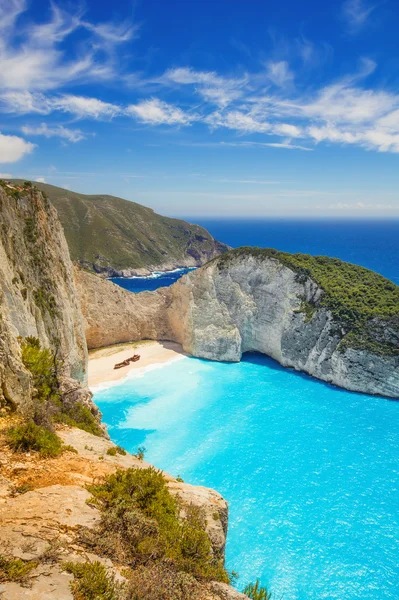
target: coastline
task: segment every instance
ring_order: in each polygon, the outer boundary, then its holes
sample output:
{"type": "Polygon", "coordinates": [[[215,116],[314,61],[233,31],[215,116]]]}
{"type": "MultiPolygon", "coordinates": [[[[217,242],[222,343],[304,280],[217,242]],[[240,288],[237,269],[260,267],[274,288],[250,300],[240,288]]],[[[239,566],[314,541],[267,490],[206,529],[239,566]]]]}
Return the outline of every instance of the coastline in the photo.
{"type": "Polygon", "coordinates": [[[92,391],[101,387],[118,383],[124,379],[142,375],[147,370],[163,366],[167,363],[185,358],[187,356],[183,351],[181,345],[173,342],[161,341],[144,340],[136,342],[118,344],[89,351],[88,370],[88,386],[92,391]],[[115,370],[114,365],[127,359],[135,353],[140,354],[140,360],[120,369],[115,370]]]}

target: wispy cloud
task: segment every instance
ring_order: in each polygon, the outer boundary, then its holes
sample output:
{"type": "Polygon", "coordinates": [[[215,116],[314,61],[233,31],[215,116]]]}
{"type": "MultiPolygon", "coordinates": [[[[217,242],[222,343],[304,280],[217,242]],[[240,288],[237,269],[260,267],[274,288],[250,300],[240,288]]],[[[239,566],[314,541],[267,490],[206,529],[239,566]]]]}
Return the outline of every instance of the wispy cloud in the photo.
{"type": "Polygon", "coordinates": [[[342,6],[342,14],[345,20],[350,33],[355,34],[359,32],[366,24],[373,11],[375,10],[376,6],[368,3],[364,0],[345,0],[342,6]]]}
{"type": "Polygon", "coordinates": [[[49,127],[46,123],[43,123],[39,126],[23,126],[22,129],[23,133],[27,135],[38,136],[43,136],[47,138],[57,137],[74,143],[82,140],[86,137],[84,133],[79,129],[73,129],[67,128],[61,125],[57,125],[49,127]]]}
{"type": "Polygon", "coordinates": [[[66,83],[96,81],[109,79],[115,74],[116,64],[114,48],[132,38],[137,29],[129,23],[113,23],[93,24],[83,20],[83,9],[77,9],[73,12],[68,12],[55,3],[51,4],[52,13],[49,22],[42,24],[31,22],[19,25],[19,19],[27,10],[27,2],[23,0],[0,0],[0,87],[4,90],[47,90],[56,88],[66,83]],[[67,55],[62,42],[78,30],[86,38],[81,46],[74,44],[76,49],[73,56],[67,55]]]}
{"type": "Polygon", "coordinates": [[[13,163],[19,160],[26,155],[32,152],[35,146],[31,143],[17,136],[11,135],[4,135],[0,133],[0,163],[13,163]]]}
{"type": "Polygon", "coordinates": [[[175,106],[162,101],[156,98],[152,98],[152,99],[141,102],[135,105],[133,104],[128,106],[125,113],[132,116],[144,123],[154,125],[160,125],[164,124],[171,125],[188,125],[193,121],[197,119],[197,116],[193,113],[190,114],[175,106]]]}

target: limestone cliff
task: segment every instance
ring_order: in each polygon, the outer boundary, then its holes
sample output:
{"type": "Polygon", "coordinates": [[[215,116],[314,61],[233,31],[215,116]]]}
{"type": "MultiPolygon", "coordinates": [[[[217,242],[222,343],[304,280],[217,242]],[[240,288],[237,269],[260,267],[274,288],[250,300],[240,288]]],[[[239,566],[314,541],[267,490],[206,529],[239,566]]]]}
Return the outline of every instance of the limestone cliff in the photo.
{"type": "Polygon", "coordinates": [[[16,187],[0,182],[0,377],[0,404],[5,401],[28,411],[32,392],[30,375],[22,364],[19,338],[30,336],[38,338],[43,346],[49,348],[60,361],[61,369],[61,382],[70,394],[79,393],[81,399],[89,401],[89,392],[79,391],[79,382],[86,382],[87,351],[81,314],[77,299],[72,265],[64,235],[55,210],[41,193],[30,185],[16,187]]]}
{"type": "Polygon", "coordinates": [[[399,398],[399,314],[398,287],[374,273],[333,259],[306,257],[273,252],[245,249],[231,252],[210,262],[202,268],[185,276],[169,288],[164,288],[152,293],[132,294],[108,282],[82,272],[78,277],[78,287],[85,319],[88,345],[94,347],[123,341],[143,339],[168,339],[181,343],[185,351],[194,356],[223,361],[239,361],[244,352],[257,351],[272,357],[281,364],[350,390],[399,398]],[[356,302],[350,299],[356,291],[357,277],[361,282],[356,302]],[[332,282],[334,294],[328,286],[328,276],[332,282]]]}

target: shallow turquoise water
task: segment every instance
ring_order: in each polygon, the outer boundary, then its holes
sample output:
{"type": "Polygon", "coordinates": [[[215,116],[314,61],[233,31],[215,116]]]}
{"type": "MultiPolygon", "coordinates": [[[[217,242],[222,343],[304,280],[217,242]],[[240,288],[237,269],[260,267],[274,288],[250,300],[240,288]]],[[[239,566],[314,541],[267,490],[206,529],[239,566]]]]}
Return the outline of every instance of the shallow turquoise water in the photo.
{"type": "Polygon", "coordinates": [[[258,355],[248,355],[240,364],[214,363],[192,358],[186,358],[96,393],[95,398],[109,427],[112,439],[132,452],[140,445],[146,445],[148,460],[175,475],[180,474],[186,481],[215,488],[229,501],[230,511],[226,566],[239,572],[238,588],[258,577],[274,594],[275,600],[397,600],[399,596],[399,402],[346,392],[281,367],[273,361],[258,355]]]}

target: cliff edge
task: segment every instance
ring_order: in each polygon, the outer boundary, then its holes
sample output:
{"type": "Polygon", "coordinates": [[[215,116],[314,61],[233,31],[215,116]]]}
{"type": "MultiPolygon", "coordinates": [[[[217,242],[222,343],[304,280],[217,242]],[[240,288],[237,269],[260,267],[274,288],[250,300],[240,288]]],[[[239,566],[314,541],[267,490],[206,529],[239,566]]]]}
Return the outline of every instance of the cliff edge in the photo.
{"type": "Polygon", "coordinates": [[[193,356],[222,361],[239,361],[243,353],[253,351],[264,353],[282,364],[349,390],[399,398],[399,287],[372,271],[331,258],[288,254],[269,249],[241,248],[227,253],[211,261],[202,268],[183,277],[169,288],[138,294],[133,294],[81,271],[77,277],[78,292],[81,300],[89,348],[126,341],[142,339],[167,339],[181,343],[184,350],[193,356]]]}

